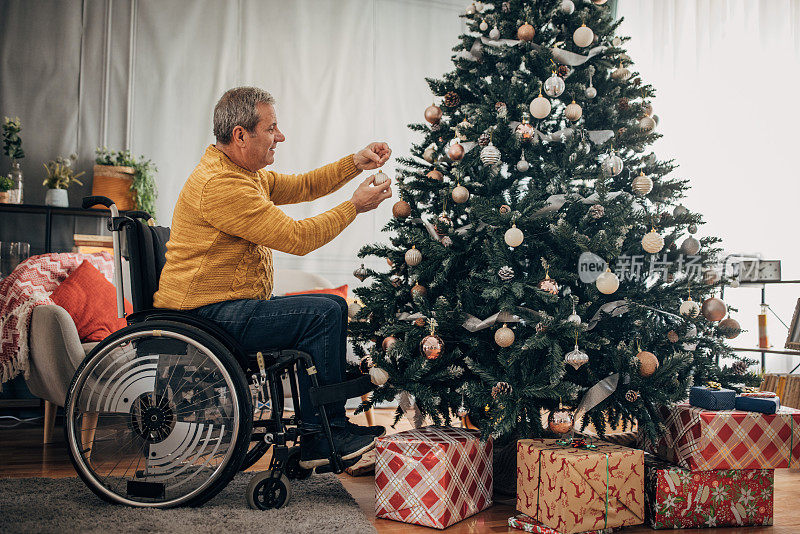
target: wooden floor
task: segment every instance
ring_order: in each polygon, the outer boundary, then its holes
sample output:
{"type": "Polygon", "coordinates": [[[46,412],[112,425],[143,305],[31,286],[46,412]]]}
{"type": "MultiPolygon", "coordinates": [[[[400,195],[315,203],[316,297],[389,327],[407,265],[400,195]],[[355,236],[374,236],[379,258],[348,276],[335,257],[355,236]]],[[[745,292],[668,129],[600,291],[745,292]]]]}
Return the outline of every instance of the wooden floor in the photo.
{"type": "MultiPolygon", "coordinates": [[[[38,426],[26,426],[13,429],[0,429],[0,478],[13,477],[35,477],[39,476],[56,478],[76,475],[68,458],[65,443],[42,446],[42,428],[38,426]]],[[[800,471],[782,469],[775,472],[774,527],[730,528],[686,530],[680,532],[711,534],[721,533],[732,534],[793,534],[800,533],[800,471]]],[[[374,481],[372,476],[354,477],[342,474],[340,478],[345,487],[355,499],[366,516],[371,519],[379,533],[433,533],[434,529],[374,518],[374,481]]],[[[495,505],[489,509],[448,528],[449,534],[510,533],[518,534],[522,531],[509,528],[507,524],[508,517],[514,514],[514,508],[509,506],[495,505]]],[[[388,425],[393,421],[393,410],[375,410],[376,423],[388,425]]],[[[623,534],[654,533],[651,529],[644,527],[633,527],[622,530],[623,534]]],[[[411,428],[407,421],[401,421],[395,429],[389,429],[390,433],[411,428]]],[[[258,470],[266,469],[269,457],[265,457],[251,469],[258,470]]],[[[365,424],[364,415],[353,417],[354,422],[365,424]]]]}

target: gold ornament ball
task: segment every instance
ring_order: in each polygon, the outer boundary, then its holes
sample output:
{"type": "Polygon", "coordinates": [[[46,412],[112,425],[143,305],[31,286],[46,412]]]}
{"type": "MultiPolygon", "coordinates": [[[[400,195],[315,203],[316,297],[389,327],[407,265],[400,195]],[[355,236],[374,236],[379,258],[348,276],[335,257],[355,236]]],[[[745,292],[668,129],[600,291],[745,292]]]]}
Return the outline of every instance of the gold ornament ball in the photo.
{"type": "Polygon", "coordinates": [[[523,241],[524,237],[523,232],[514,225],[505,232],[504,239],[507,245],[514,248],[520,245],[523,241]]]}
{"type": "Polygon", "coordinates": [[[464,155],[464,150],[463,146],[459,143],[454,143],[448,147],[447,152],[447,156],[453,161],[458,161],[462,159],[464,155]]]}
{"type": "Polygon", "coordinates": [[[494,337],[495,341],[499,346],[504,348],[510,346],[514,342],[515,338],[514,332],[504,324],[501,328],[496,331],[494,337]]]}
{"type": "Polygon", "coordinates": [[[741,332],[741,327],[739,323],[734,318],[729,317],[724,319],[719,323],[718,328],[725,338],[729,339],[733,339],[737,337],[741,332]]]}
{"type": "Polygon", "coordinates": [[[517,39],[524,41],[530,41],[534,38],[535,34],[535,30],[533,26],[527,23],[526,23],[518,28],[517,35],[517,39]]]}
{"type": "Polygon", "coordinates": [[[700,243],[697,239],[692,236],[688,236],[682,243],[680,247],[681,252],[686,255],[690,256],[695,255],[699,252],[700,248],[700,243]]]}
{"type": "Polygon", "coordinates": [[[469,190],[465,187],[461,185],[457,185],[453,190],[451,194],[453,201],[458,204],[462,204],[468,201],[470,195],[469,190]]]}
{"type": "Polygon", "coordinates": [[[616,80],[621,81],[625,81],[629,79],[632,73],[626,68],[621,66],[611,72],[611,77],[616,80]]]}
{"type": "Polygon", "coordinates": [[[534,135],[535,131],[534,127],[529,123],[523,122],[517,126],[515,131],[517,135],[521,138],[525,140],[531,139],[534,135]]]}
{"type": "Polygon", "coordinates": [[[439,171],[434,169],[435,170],[432,170],[427,173],[427,177],[430,179],[438,181],[442,181],[443,177],[443,174],[439,171]]]}
{"type": "Polygon", "coordinates": [[[656,124],[653,118],[649,116],[644,116],[646,117],[641,118],[639,122],[639,128],[648,133],[654,130],[656,126],[656,124]]]}
{"type": "Polygon", "coordinates": [[[420,298],[426,295],[427,291],[426,288],[418,283],[416,283],[411,289],[411,293],[413,298],[420,298]]]}
{"type": "Polygon", "coordinates": [[[417,326],[424,326],[425,324],[425,319],[422,317],[418,317],[420,318],[415,319],[414,324],[417,326]]]}
{"type": "Polygon", "coordinates": [[[387,382],[389,377],[388,373],[384,370],[378,367],[372,367],[369,371],[370,379],[373,384],[377,386],[381,386],[387,382]]]}
{"type": "Polygon", "coordinates": [[[687,300],[682,302],[680,306],[679,311],[680,315],[686,317],[693,318],[698,316],[700,312],[700,308],[699,304],[690,297],[687,300]]]}
{"type": "Polygon", "coordinates": [[[399,219],[403,219],[407,217],[411,214],[411,208],[409,203],[405,201],[401,200],[394,204],[392,210],[393,216],[399,219]]]}
{"type": "Polygon", "coordinates": [[[674,330],[670,330],[667,334],[667,337],[670,343],[675,343],[679,340],[679,336],[678,335],[674,330]]]}
{"type": "Polygon", "coordinates": [[[427,108],[426,109],[424,114],[426,121],[432,124],[437,124],[441,120],[442,114],[442,109],[435,105],[432,105],[427,108]]]}
{"type": "Polygon", "coordinates": [[[633,180],[632,187],[635,193],[640,196],[645,196],[652,191],[653,185],[653,181],[642,173],[637,177],[633,180]]]}
{"type": "Polygon", "coordinates": [[[701,312],[706,319],[713,322],[719,321],[723,319],[727,313],[727,309],[725,303],[717,297],[711,297],[704,301],[701,308],[701,312]]]}
{"type": "Polygon", "coordinates": [[[423,153],[423,159],[429,163],[434,163],[435,149],[433,146],[428,146],[423,153]]]}
{"type": "Polygon", "coordinates": [[[387,336],[382,342],[382,348],[385,352],[386,351],[390,350],[393,345],[397,342],[397,338],[393,336],[387,336]]]}
{"type": "Polygon", "coordinates": [[[548,116],[551,110],[552,106],[549,100],[541,94],[532,100],[529,107],[532,115],[534,117],[537,119],[542,119],[548,116]]]}
{"type": "Polygon", "coordinates": [[[607,269],[607,270],[599,275],[595,282],[597,289],[604,294],[612,294],[619,288],[619,279],[616,274],[607,269]]]}
{"type": "Polygon", "coordinates": [[[420,264],[422,260],[422,255],[419,250],[412,246],[412,248],[405,252],[405,260],[406,264],[413,267],[420,264]]]}
{"type": "Polygon", "coordinates": [[[565,110],[565,117],[569,120],[574,122],[579,120],[582,115],[582,109],[580,105],[578,105],[573,99],[572,103],[567,106],[565,110]]]}
{"type": "Polygon", "coordinates": [[[576,370],[580,368],[584,364],[588,363],[589,359],[588,354],[578,348],[576,343],[575,349],[568,353],[565,357],[565,362],[571,365],[576,370]]]}
{"type": "Polygon", "coordinates": [[[438,336],[434,334],[430,334],[422,339],[420,346],[420,350],[425,357],[432,360],[436,359],[441,355],[444,345],[442,339],[438,336]]]}
{"type": "Polygon", "coordinates": [[[659,366],[659,362],[656,356],[652,353],[648,351],[641,351],[636,356],[639,361],[639,374],[643,377],[648,377],[654,374],[659,366]]]}
{"type": "Polygon", "coordinates": [[[573,40],[577,46],[582,47],[586,47],[592,44],[594,39],[594,35],[593,31],[584,24],[575,30],[573,34],[573,40]]]}
{"type": "Polygon", "coordinates": [[[560,409],[551,411],[548,417],[548,427],[550,431],[558,435],[563,435],[568,433],[572,430],[574,423],[574,417],[573,413],[567,410],[560,408],[560,409]]]}
{"type": "Polygon", "coordinates": [[[641,242],[644,250],[649,253],[658,253],[663,249],[664,245],[664,241],[663,237],[654,230],[652,230],[643,237],[641,242]]]}

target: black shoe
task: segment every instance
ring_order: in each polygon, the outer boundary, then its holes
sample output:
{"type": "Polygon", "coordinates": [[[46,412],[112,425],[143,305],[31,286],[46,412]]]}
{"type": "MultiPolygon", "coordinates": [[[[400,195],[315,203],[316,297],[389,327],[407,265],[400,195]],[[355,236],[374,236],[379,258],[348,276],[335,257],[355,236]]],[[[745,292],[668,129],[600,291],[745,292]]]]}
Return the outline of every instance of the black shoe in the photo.
{"type": "MultiPolygon", "coordinates": [[[[308,469],[329,464],[331,451],[328,441],[323,430],[304,436],[301,440],[301,457],[299,463],[300,467],[308,469]]],[[[331,427],[331,434],[337,451],[341,456],[342,460],[349,460],[360,456],[374,447],[374,437],[352,434],[341,428],[331,427]]]]}
{"type": "Polygon", "coordinates": [[[362,436],[370,436],[374,438],[383,437],[386,433],[386,427],[376,425],[374,426],[361,426],[348,421],[347,421],[344,429],[351,434],[362,436]]]}

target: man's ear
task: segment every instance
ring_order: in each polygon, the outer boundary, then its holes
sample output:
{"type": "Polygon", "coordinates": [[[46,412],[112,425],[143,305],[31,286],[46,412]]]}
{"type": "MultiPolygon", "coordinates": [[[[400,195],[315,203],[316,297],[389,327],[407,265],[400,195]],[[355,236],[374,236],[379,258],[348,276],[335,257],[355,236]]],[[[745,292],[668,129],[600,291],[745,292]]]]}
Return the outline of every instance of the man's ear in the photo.
{"type": "Polygon", "coordinates": [[[238,125],[233,128],[232,134],[231,141],[240,147],[243,147],[245,143],[245,138],[246,130],[242,126],[238,125]]]}

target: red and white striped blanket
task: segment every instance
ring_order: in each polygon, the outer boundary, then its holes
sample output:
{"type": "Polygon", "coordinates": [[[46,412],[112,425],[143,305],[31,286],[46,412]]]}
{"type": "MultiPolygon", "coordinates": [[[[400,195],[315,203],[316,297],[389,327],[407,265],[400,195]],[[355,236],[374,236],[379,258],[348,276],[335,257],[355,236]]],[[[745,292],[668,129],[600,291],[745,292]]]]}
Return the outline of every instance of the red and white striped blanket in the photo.
{"type": "Polygon", "coordinates": [[[54,253],[32,256],[22,263],[7,277],[0,282],[0,385],[24,372],[27,378],[29,367],[29,343],[28,336],[30,320],[34,307],[53,303],[50,296],[57,286],[67,278],[84,260],[88,261],[113,283],[113,262],[110,253],[103,252],[90,254],[70,253],[54,253]]]}

